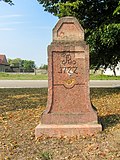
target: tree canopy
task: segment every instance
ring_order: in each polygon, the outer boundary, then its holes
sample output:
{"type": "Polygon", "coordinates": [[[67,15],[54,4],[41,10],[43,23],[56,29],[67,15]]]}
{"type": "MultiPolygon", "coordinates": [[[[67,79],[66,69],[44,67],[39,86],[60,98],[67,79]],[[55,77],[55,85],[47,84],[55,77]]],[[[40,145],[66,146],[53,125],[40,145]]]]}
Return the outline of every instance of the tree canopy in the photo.
{"type": "Polygon", "coordinates": [[[45,9],[45,11],[47,11],[59,17],[68,16],[75,16],[79,21],[85,30],[85,36],[86,40],[90,45],[90,56],[91,66],[95,66],[97,70],[101,65],[105,67],[105,68],[110,65],[116,65],[120,59],[120,15],[119,17],[120,11],[120,4],[119,0],[113,0],[115,1],[109,0],[52,0],[48,1],[44,0],[36,0],[41,4],[42,4],[45,9]]]}
{"type": "MultiPolygon", "coordinates": [[[[49,0],[51,1],[45,0],[36,0],[41,4],[42,4],[45,10],[51,13],[56,16],[60,17],[67,16],[73,16],[77,18],[85,30],[85,37],[86,41],[90,44],[90,56],[91,66],[96,68],[97,70],[101,65],[105,67],[109,66],[113,66],[115,67],[120,60],[120,1],[118,0],[49,0]]],[[[8,3],[11,5],[13,4],[12,0],[0,0],[8,3]]]]}
{"type": "Polygon", "coordinates": [[[15,67],[20,69],[26,72],[29,72],[34,70],[35,66],[35,62],[31,60],[23,60],[20,58],[16,58],[14,59],[8,59],[8,64],[9,62],[10,67],[15,67]]]}
{"type": "Polygon", "coordinates": [[[13,0],[0,0],[1,1],[3,1],[11,5],[13,5],[15,4],[11,1],[13,0]]]}
{"type": "Polygon", "coordinates": [[[116,9],[113,14],[116,15],[114,14],[118,14],[119,16],[120,12],[120,0],[118,6],[116,9]]]}
{"type": "Polygon", "coordinates": [[[94,29],[94,28],[99,26],[104,23],[108,24],[110,23],[114,23],[118,21],[118,19],[117,15],[113,17],[113,13],[116,8],[118,5],[119,0],[113,0],[115,1],[109,0],[52,0],[48,1],[44,0],[36,0],[41,4],[42,4],[45,9],[45,11],[47,11],[59,17],[68,16],[75,16],[82,24],[85,29],[94,29]]]}

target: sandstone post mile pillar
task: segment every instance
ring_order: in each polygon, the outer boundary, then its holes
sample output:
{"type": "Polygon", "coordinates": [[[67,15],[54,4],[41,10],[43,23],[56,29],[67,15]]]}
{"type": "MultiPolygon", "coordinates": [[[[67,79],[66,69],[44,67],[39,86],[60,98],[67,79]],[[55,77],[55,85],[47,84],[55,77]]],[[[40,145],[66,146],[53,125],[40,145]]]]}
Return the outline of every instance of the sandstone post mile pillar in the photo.
{"type": "Polygon", "coordinates": [[[43,135],[52,137],[69,136],[90,135],[102,130],[101,125],[97,123],[97,115],[96,111],[92,108],[89,96],[89,48],[84,39],[84,31],[79,23],[76,18],[72,17],[62,17],[58,22],[53,30],[53,42],[48,47],[48,101],[46,111],[42,114],[41,119],[41,123],[36,127],[35,132],[35,137],[39,137],[43,135]]]}

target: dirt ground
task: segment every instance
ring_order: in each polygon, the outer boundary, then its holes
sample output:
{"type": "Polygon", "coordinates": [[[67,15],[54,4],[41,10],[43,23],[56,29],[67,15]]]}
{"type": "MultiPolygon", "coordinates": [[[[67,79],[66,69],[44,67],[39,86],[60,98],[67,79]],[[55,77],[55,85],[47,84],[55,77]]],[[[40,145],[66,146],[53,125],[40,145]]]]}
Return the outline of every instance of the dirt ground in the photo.
{"type": "Polygon", "coordinates": [[[47,89],[0,89],[0,160],[120,160],[120,88],[112,89],[104,89],[91,89],[91,100],[93,104],[97,109],[99,118],[103,126],[103,131],[96,135],[85,137],[84,136],[67,138],[68,137],[54,138],[48,138],[42,137],[36,140],[34,134],[35,128],[39,123],[40,118],[40,114],[42,113],[45,108],[47,101],[47,89]]]}

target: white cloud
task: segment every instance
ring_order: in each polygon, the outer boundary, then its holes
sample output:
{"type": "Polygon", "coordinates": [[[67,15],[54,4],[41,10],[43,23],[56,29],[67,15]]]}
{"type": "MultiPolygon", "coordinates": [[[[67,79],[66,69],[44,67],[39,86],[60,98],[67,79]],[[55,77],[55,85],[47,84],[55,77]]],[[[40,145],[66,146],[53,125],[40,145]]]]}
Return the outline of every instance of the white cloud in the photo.
{"type": "Polygon", "coordinates": [[[0,15],[0,18],[11,18],[24,16],[20,14],[12,14],[10,15],[0,15]]]}
{"type": "Polygon", "coordinates": [[[45,30],[50,29],[52,28],[48,26],[35,26],[32,28],[36,29],[40,29],[44,30],[45,28],[45,30]]]}
{"type": "Polygon", "coordinates": [[[11,31],[15,30],[15,28],[0,28],[0,31],[11,31]]]}
{"type": "Polygon", "coordinates": [[[6,25],[6,24],[8,25],[11,24],[9,25],[14,24],[22,24],[26,22],[13,21],[14,22],[4,22],[0,23],[0,25],[6,25]]]}

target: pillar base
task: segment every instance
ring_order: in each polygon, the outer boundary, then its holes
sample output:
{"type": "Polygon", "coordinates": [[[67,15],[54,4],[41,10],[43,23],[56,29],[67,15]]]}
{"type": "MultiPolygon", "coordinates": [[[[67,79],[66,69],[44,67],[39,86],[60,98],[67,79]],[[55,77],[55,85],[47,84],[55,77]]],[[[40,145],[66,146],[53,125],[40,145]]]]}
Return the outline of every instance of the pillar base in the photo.
{"type": "Polygon", "coordinates": [[[68,125],[58,125],[50,124],[52,125],[40,124],[35,128],[35,137],[38,138],[44,135],[44,136],[49,137],[60,137],[65,136],[69,137],[80,136],[84,136],[96,134],[98,132],[102,131],[102,126],[99,124],[86,124],[70,125],[72,124],[68,125]]]}

